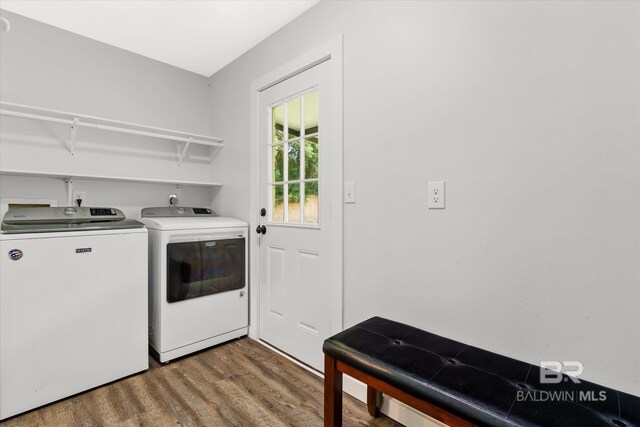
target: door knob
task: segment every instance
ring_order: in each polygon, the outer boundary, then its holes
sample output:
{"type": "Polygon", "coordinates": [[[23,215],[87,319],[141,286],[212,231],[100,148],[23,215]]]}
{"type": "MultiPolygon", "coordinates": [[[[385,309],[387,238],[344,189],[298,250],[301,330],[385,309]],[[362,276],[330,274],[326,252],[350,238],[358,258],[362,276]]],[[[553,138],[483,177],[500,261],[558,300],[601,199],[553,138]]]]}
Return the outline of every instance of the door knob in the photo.
{"type": "Polygon", "coordinates": [[[256,231],[259,234],[266,234],[266,227],[265,225],[257,226],[256,231]]]}

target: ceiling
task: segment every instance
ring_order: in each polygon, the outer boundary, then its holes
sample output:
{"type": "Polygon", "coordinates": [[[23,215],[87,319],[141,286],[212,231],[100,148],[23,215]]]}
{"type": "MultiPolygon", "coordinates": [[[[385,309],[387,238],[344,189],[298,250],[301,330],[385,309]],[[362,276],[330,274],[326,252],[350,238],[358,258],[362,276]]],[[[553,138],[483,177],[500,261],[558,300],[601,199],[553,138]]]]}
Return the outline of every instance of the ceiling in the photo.
{"type": "Polygon", "coordinates": [[[0,7],[4,9],[98,41],[124,49],[201,75],[209,77],[315,4],[319,0],[219,0],[161,1],[139,0],[129,1],[107,0],[2,0],[0,7]]]}

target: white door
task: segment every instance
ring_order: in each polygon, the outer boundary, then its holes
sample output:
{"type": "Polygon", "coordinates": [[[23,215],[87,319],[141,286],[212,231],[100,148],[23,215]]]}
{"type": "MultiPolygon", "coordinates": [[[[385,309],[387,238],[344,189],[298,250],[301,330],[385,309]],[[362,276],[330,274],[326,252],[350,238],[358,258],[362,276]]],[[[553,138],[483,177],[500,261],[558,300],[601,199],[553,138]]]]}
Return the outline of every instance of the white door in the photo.
{"type": "Polygon", "coordinates": [[[261,92],[259,100],[260,116],[260,205],[261,211],[260,225],[265,233],[260,235],[260,274],[259,335],[261,339],[315,369],[323,370],[322,342],[331,334],[331,270],[333,261],[331,251],[332,219],[330,213],[332,194],[332,160],[330,154],[331,116],[328,111],[331,99],[329,64],[324,62],[261,92]]]}

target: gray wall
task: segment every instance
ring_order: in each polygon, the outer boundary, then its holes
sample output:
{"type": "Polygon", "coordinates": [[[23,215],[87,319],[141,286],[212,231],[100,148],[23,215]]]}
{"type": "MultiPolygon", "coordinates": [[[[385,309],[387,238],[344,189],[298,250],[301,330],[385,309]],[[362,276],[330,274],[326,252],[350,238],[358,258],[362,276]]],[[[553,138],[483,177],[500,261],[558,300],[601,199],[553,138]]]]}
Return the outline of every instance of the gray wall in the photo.
{"type": "MultiPolygon", "coordinates": [[[[96,173],[220,180],[225,183],[213,203],[224,214],[249,219],[249,86],[251,81],[338,34],[344,33],[344,103],[345,179],[357,181],[358,204],[345,206],[345,327],[376,313],[417,325],[425,329],[534,363],[544,360],[581,360],[585,365],[585,378],[640,394],[640,342],[638,302],[640,298],[640,26],[640,4],[631,2],[480,2],[342,2],[322,2],[208,80],[204,78],[1,10],[12,23],[12,32],[0,34],[0,99],[12,101],[221,136],[226,141],[211,167],[193,160],[181,169],[174,164],[171,144],[81,133],[79,154],[72,160],[57,145],[67,130],[3,119],[0,158],[3,167],[82,169],[96,173]],[[426,181],[447,180],[447,210],[426,210],[426,181]],[[33,134],[28,144],[15,135],[33,134]]],[[[76,181],[76,189],[87,190],[90,203],[120,206],[131,216],[142,206],[164,204],[171,186],[76,181]]],[[[61,180],[7,177],[0,175],[0,197],[65,198],[61,180]]],[[[184,188],[186,204],[208,204],[213,192],[206,189],[184,188]]]]}
{"type": "MultiPolygon", "coordinates": [[[[11,32],[0,34],[0,96],[2,100],[197,133],[208,134],[210,122],[208,80],[204,77],[2,10],[0,15],[11,21],[11,32]]],[[[181,167],[177,166],[175,144],[158,140],[80,129],[77,155],[73,157],[59,145],[68,138],[69,130],[65,126],[3,117],[1,123],[0,163],[4,169],[18,169],[166,179],[205,180],[217,178],[207,162],[191,159],[181,167]]],[[[176,191],[174,186],[86,181],[75,180],[75,190],[87,190],[87,202],[93,205],[107,205],[123,208],[128,215],[137,216],[141,206],[167,205],[167,195],[176,191]]],[[[0,179],[0,197],[57,198],[60,205],[66,203],[65,189],[61,179],[21,178],[2,175],[0,179]]],[[[183,202],[209,205],[213,196],[210,188],[183,187],[183,202]]],[[[197,147],[190,152],[204,157],[209,153],[197,147]]]]}
{"type": "Polygon", "coordinates": [[[226,214],[249,219],[249,89],[252,81],[328,39],[344,33],[344,179],[357,181],[357,204],[345,206],[344,265],[345,327],[373,315],[387,316],[468,343],[534,363],[544,360],[578,360],[585,364],[585,378],[640,395],[640,309],[640,46],[640,4],[631,2],[326,2],[324,1],[210,78],[212,132],[225,135],[227,146],[213,162],[225,184],[213,204],[226,214]],[[427,211],[427,181],[447,180],[447,208],[443,211],[427,211]]]}

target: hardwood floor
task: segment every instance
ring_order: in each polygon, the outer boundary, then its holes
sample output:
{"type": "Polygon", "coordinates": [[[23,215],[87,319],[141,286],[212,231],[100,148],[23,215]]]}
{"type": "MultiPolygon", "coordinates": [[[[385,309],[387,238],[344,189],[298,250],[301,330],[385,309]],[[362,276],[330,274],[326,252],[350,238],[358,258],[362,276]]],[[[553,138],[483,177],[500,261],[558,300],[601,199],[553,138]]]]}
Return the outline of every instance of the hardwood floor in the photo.
{"type": "MultiPolygon", "coordinates": [[[[36,426],[294,426],[321,426],[323,422],[323,384],[321,379],[251,339],[244,338],[162,365],[151,358],[149,371],[91,390],[0,423],[1,427],[36,426]]],[[[370,417],[365,404],[345,394],[344,407],[344,426],[400,426],[385,416],[375,419],[370,417]]]]}

